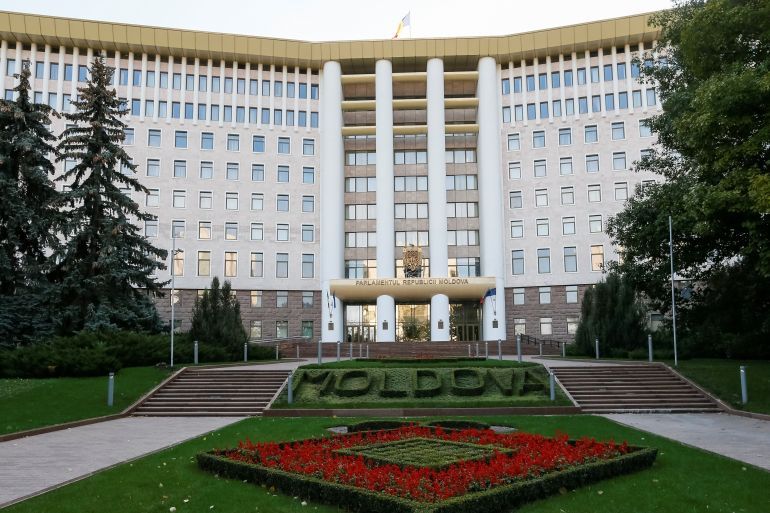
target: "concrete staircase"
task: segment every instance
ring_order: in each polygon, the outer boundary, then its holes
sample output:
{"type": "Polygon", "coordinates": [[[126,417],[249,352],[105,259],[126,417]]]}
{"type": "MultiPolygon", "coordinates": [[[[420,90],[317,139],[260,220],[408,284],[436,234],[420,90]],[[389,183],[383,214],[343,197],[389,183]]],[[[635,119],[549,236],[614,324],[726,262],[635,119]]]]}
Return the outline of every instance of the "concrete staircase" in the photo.
{"type": "Polygon", "coordinates": [[[213,369],[188,368],[146,398],[132,413],[136,415],[149,416],[259,416],[279,390],[290,374],[288,370],[242,370],[237,367],[213,369]]]}
{"type": "Polygon", "coordinates": [[[550,367],[560,383],[574,399],[585,413],[688,413],[721,411],[717,403],[710,397],[688,383],[666,366],[659,364],[639,364],[635,365],[622,365],[559,367],[550,367]]]}

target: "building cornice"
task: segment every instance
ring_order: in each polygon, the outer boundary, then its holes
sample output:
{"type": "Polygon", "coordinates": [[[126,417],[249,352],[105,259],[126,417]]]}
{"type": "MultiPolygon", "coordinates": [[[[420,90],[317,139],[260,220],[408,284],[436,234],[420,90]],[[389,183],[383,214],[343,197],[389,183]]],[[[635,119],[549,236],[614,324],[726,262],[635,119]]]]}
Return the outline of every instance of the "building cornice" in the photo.
{"type": "Polygon", "coordinates": [[[648,25],[653,13],[649,13],[509,35],[478,37],[314,42],[157,27],[0,11],[0,39],[30,44],[86,48],[98,50],[143,53],[155,55],[231,61],[281,65],[318,69],[328,60],[339,61],[345,73],[364,73],[373,71],[377,59],[389,59],[399,71],[423,71],[428,59],[438,57],[443,59],[447,70],[475,69],[480,57],[490,56],[502,63],[616,46],[652,43],[659,35],[659,29],[648,25]]]}

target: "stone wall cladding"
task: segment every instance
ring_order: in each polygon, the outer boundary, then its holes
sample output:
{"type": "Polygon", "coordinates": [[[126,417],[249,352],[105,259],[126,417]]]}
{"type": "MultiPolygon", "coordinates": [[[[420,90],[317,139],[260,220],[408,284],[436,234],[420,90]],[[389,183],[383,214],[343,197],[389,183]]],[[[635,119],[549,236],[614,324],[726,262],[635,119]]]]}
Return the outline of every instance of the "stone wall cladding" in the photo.
{"type": "Polygon", "coordinates": [[[525,301],[523,305],[513,305],[513,288],[505,288],[507,335],[509,340],[513,340],[515,336],[514,331],[514,319],[526,319],[526,334],[533,336],[568,342],[574,341],[574,334],[567,334],[567,317],[579,318],[581,309],[582,301],[585,291],[592,285],[578,285],[578,303],[566,303],[566,285],[551,286],[551,300],[549,304],[539,304],[539,287],[524,287],[525,301]],[[540,335],[540,318],[548,318],[552,318],[552,335],[540,335]]]}
{"type": "MultiPolygon", "coordinates": [[[[239,301],[244,326],[248,333],[252,320],[262,320],[262,339],[274,339],[276,335],[276,321],[288,321],[288,334],[289,338],[302,336],[302,321],[313,320],[313,340],[320,338],[321,334],[321,291],[313,291],[313,306],[309,308],[302,307],[302,290],[288,290],[288,306],[284,308],[276,307],[277,290],[262,290],[262,307],[251,307],[251,290],[237,290],[236,294],[239,301]]],[[[175,319],[181,322],[180,330],[183,332],[190,331],[193,307],[198,293],[197,289],[178,289],[179,300],[175,306],[175,319]]],[[[156,304],[160,317],[166,322],[170,322],[171,313],[170,296],[170,289],[165,289],[165,297],[156,299],[156,304]]]]}

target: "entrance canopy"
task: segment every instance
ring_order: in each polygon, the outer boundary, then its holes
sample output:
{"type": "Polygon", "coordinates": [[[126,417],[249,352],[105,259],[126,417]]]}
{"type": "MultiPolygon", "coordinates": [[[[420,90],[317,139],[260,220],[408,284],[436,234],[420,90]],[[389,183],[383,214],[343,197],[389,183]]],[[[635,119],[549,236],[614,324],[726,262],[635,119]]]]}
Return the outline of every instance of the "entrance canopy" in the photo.
{"type": "Polygon", "coordinates": [[[496,279],[492,277],[469,277],[465,278],[453,277],[437,277],[433,278],[405,278],[339,279],[330,281],[330,291],[344,301],[367,302],[376,300],[378,296],[386,295],[391,296],[398,301],[429,301],[434,295],[444,294],[451,300],[480,300],[488,290],[496,287],[496,279]]]}

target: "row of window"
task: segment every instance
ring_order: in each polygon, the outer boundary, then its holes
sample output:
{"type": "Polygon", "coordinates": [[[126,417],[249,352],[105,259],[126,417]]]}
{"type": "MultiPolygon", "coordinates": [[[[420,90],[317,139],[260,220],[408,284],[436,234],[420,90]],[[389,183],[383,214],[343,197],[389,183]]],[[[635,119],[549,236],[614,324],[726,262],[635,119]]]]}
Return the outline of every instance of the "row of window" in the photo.
{"type": "MultiPolygon", "coordinates": [[[[538,318],[539,328],[539,335],[553,335],[553,318],[549,317],[538,318]]],[[[566,316],[566,322],[567,334],[572,335],[576,334],[579,321],[579,317],[575,316],[566,316]]],[[[527,322],[525,318],[514,318],[513,326],[515,335],[525,335],[527,322]]]]}
{"type": "MultiPolygon", "coordinates": [[[[394,153],[394,165],[417,165],[427,164],[427,150],[396,150],[394,153]]],[[[449,149],[445,151],[445,163],[450,164],[476,163],[476,149],[462,148],[459,149],[449,149]]],[[[376,164],[376,152],[372,151],[362,151],[349,151],[345,152],[345,164],[349,166],[363,166],[376,164]]]]}
{"type": "MultiPolygon", "coordinates": [[[[394,179],[394,192],[428,191],[428,176],[396,176],[394,179]]],[[[476,175],[463,174],[461,175],[447,175],[445,178],[446,191],[459,190],[478,190],[478,180],[476,175]]],[[[357,193],[376,192],[376,177],[351,177],[345,179],[345,192],[357,193]]]]}
{"type": "MultiPolygon", "coordinates": [[[[502,107],[502,117],[503,123],[510,123],[514,121],[525,121],[525,107],[526,109],[526,120],[547,119],[551,117],[572,116],[576,114],[588,114],[590,105],[590,113],[609,112],[619,110],[625,110],[629,108],[629,96],[627,91],[616,93],[605,93],[603,103],[601,95],[584,96],[577,98],[577,112],[575,108],[575,99],[570,98],[564,100],[564,109],[562,109],[562,100],[543,101],[538,103],[517,104],[512,107],[506,106],[502,107]]],[[[643,92],[639,90],[631,91],[631,105],[635,108],[652,107],[657,105],[656,88],[649,88],[644,92],[646,103],[643,105],[643,92]]]]}
{"type": "MultiPolygon", "coordinates": [[[[573,139],[572,128],[568,127],[558,128],[558,146],[568,146],[573,144],[573,139]]],[[[611,123],[611,140],[624,140],[626,137],[625,122],[620,121],[611,123]]],[[[599,133],[597,125],[586,125],[584,128],[584,143],[590,144],[599,142],[599,133]]],[[[532,148],[543,148],[547,147],[546,130],[536,130],[532,132],[532,148]]],[[[519,132],[507,134],[507,147],[508,151],[512,151],[521,150],[521,136],[519,132]]],[[[639,121],[639,137],[645,138],[653,136],[646,118],[639,121]]]]}
{"type": "MultiPolygon", "coordinates": [[[[578,303],[578,285],[570,285],[565,287],[565,302],[568,304],[574,304],[578,303]]],[[[538,292],[538,298],[539,304],[550,304],[551,302],[552,287],[548,286],[549,287],[539,287],[538,292]]],[[[513,302],[513,306],[525,305],[525,288],[513,288],[512,292],[513,302]]]]}
{"type": "MultiPolygon", "coordinates": [[[[224,222],[223,240],[239,241],[239,222],[224,222]]],[[[198,221],[197,239],[202,240],[212,240],[213,223],[209,221],[198,221]]],[[[264,222],[252,222],[249,226],[249,239],[253,241],[264,241],[264,222]]],[[[288,242],[290,238],[290,224],[278,223],[275,227],[275,240],[279,242],[288,242]]],[[[301,241],[311,243],[315,241],[315,226],[311,224],[302,224],[300,231],[301,241]]],[[[186,220],[172,220],[172,237],[181,239],[186,237],[186,220]]],[[[145,220],[145,237],[158,237],[158,219],[145,220]]]]}
{"type": "MultiPolygon", "coordinates": [[[[263,278],[265,269],[264,252],[249,252],[249,263],[247,276],[253,278],[263,278]]],[[[197,251],[196,276],[211,276],[212,268],[212,251],[197,251]]],[[[235,251],[224,251],[224,277],[230,278],[238,276],[239,253],[235,251]]],[[[275,253],[275,278],[289,278],[289,253],[275,253]]],[[[315,277],[315,254],[301,254],[301,266],[300,277],[307,279],[315,277]]],[[[185,250],[178,249],[173,255],[172,272],[174,276],[184,276],[185,270],[185,250]]]]}
{"type": "MultiPolygon", "coordinates": [[[[300,110],[290,110],[250,107],[246,110],[244,106],[219,105],[215,104],[209,105],[201,103],[185,102],[184,104],[174,101],[170,102],[171,110],[167,101],[157,101],[157,118],[166,118],[205,121],[216,121],[246,123],[248,114],[248,123],[281,126],[292,126],[318,128],[319,124],[319,112],[300,110]]],[[[127,99],[121,98],[132,116],[139,116],[156,117],[156,102],[152,100],[144,100],[144,111],[140,99],[132,99],[129,107],[127,99]]]]}
{"type": "MultiPolygon", "coordinates": [[[[578,251],[576,246],[565,246],[563,249],[563,268],[564,272],[578,272],[578,251]]],[[[551,267],[551,248],[539,248],[536,250],[537,274],[548,274],[552,272],[551,267]]],[[[590,267],[591,271],[603,271],[605,262],[604,257],[604,249],[603,245],[590,245],[590,267]]],[[[512,275],[525,275],[525,251],[520,249],[514,249],[511,255],[512,271],[512,275]]]]}
{"type": "MultiPolygon", "coordinates": [[[[172,73],[164,71],[147,70],[143,73],[141,69],[133,69],[130,74],[128,68],[118,68],[110,83],[115,84],[115,74],[118,79],[118,85],[141,87],[142,85],[151,88],[182,90],[183,86],[186,91],[235,93],[246,94],[248,84],[248,94],[252,96],[258,95],[280,97],[307,99],[319,100],[319,85],[292,81],[276,81],[264,80],[226,77],[222,80],[219,75],[196,75],[192,74],[172,73]]],[[[37,60],[31,69],[35,79],[46,79],[45,63],[37,60]]],[[[49,63],[47,79],[52,80],[60,80],[60,63],[49,63]]],[[[71,64],[64,64],[61,79],[65,81],[72,81],[75,67],[71,64]]],[[[6,64],[6,76],[12,76],[19,71],[16,59],[7,59],[6,64]]],[[[88,80],[88,65],[77,65],[77,82],[84,82],[88,80]]],[[[30,65],[30,60],[24,60],[23,65],[30,65]]],[[[147,62],[156,62],[153,58],[147,62]]],[[[227,68],[231,73],[233,68],[227,68]]],[[[135,63],[141,67],[140,62],[135,63]]]]}
{"type": "MultiPolygon", "coordinates": [[[[198,208],[203,209],[213,209],[214,195],[213,191],[199,191],[198,198],[198,208]]],[[[187,208],[187,190],[172,190],[172,207],[177,208],[187,208]]],[[[239,210],[239,192],[225,192],[225,210],[239,210]]],[[[160,207],[160,189],[148,189],[145,200],[146,207],[160,207]]],[[[276,212],[289,212],[290,204],[290,194],[276,194],[276,212]]],[[[250,198],[250,209],[257,211],[264,210],[264,193],[251,193],[250,198]]],[[[314,212],[315,197],[308,195],[303,195],[301,203],[301,212],[314,212]]]]}
{"type": "MultiPolygon", "coordinates": [[[[588,223],[589,233],[601,233],[603,230],[603,218],[601,214],[588,214],[588,223]]],[[[536,235],[540,237],[545,237],[550,235],[550,218],[539,218],[535,220],[536,235]]],[[[576,235],[576,218],[573,216],[562,217],[562,235],[576,235]]],[[[510,230],[511,238],[523,238],[525,232],[524,221],[519,219],[510,221],[510,230]]]]}
{"type": "MultiPolygon", "coordinates": [[[[612,152],[610,164],[612,170],[617,171],[627,170],[629,164],[626,151],[612,152]]],[[[587,173],[598,173],[600,170],[600,154],[587,154],[585,157],[585,164],[584,171],[587,173]]],[[[532,161],[532,174],[535,178],[546,177],[548,173],[547,159],[536,159],[532,161]]],[[[559,157],[559,176],[569,176],[574,174],[573,157],[559,157]]],[[[519,161],[513,161],[508,163],[508,177],[512,180],[518,180],[522,178],[522,163],[519,161]]],[[[651,149],[643,149],[640,153],[640,160],[651,155],[651,149]]]]}
{"type": "MultiPolygon", "coordinates": [[[[408,231],[395,231],[395,246],[400,247],[411,246],[413,245],[423,247],[429,246],[429,232],[421,230],[412,230],[408,231]]],[[[479,230],[447,230],[447,246],[479,246],[479,230]]],[[[345,247],[350,248],[356,248],[377,247],[376,232],[345,232],[345,247]]]]}
{"type": "MultiPolygon", "coordinates": [[[[633,61],[629,62],[619,62],[615,64],[605,64],[601,67],[597,66],[581,67],[574,70],[570,69],[562,71],[541,72],[513,78],[513,86],[511,90],[511,81],[508,77],[501,80],[502,95],[523,93],[525,85],[527,93],[537,90],[557,89],[563,87],[571,87],[576,84],[583,85],[589,83],[598,83],[602,81],[624,80],[628,78],[628,72],[630,66],[630,77],[636,79],[640,77],[640,67],[638,62],[633,61]]],[[[653,66],[653,59],[645,59],[644,66],[649,68],[653,66]]],[[[665,59],[660,59],[662,64],[666,63],[665,59]]],[[[571,55],[565,61],[571,61],[571,55]]]]}
{"type": "MultiPolygon", "coordinates": [[[[560,188],[560,201],[561,205],[575,205],[575,186],[565,186],[560,188]]],[[[534,201],[535,207],[548,207],[550,202],[549,197],[549,192],[547,188],[536,188],[534,191],[534,201]]],[[[613,187],[614,191],[614,199],[617,201],[624,201],[628,199],[629,195],[629,187],[628,182],[615,182],[613,187]]],[[[519,209],[524,207],[524,193],[520,190],[509,191],[509,207],[512,209],[519,209]]],[[[597,184],[588,184],[587,189],[589,202],[602,202],[601,185],[597,184]]],[[[644,187],[655,183],[654,180],[646,180],[640,183],[644,187]]]]}
{"type": "MultiPolygon", "coordinates": [[[[448,259],[448,277],[476,277],[481,276],[480,263],[480,257],[459,257],[448,259]]],[[[345,260],[345,277],[350,279],[377,278],[377,262],[373,259],[366,260],[345,260]]],[[[430,275],[430,263],[428,258],[423,258],[422,265],[422,275],[426,277],[430,275]]],[[[396,277],[403,278],[404,276],[402,259],[396,259],[396,277]]]]}
{"type": "MultiPolygon", "coordinates": [[[[146,177],[161,177],[161,159],[146,159],[146,177]]],[[[227,162],[225,166],[225,180],[234,181],[240,180],[240,164],[236,162],[227,162]]],[[[173,178],[186,178],[188,173],[187,160],[173,160],[172,174],[173,178]]],[[[201,161],[199,167],[199,179],[210,180],[214,178],[214,163],[210,161],[201,161]]],[[[251,182],[265,182],[265,168],[263,164],[251,164],[251,182]]],[[[276,183],[290,183],[290,166],[278,165],[276,169],[276,183]]],[[[301,180],[302,184],[315,184],[315,167],[303,166],[301,180]]],[[[66,171],[76,164],[75,160],[67,160],[64,165],[66,171]]]]}
{"type": "MultiPolygon", "coordinates": [[[[263,337],[263,320],[252,320],[250,323],[249,336],[250,340],[261,340],[263,337]]],[[[275,337],[279,339],[288,338],[289,334],[289,320],[275,320],[275,337]]],[[[312,338],[314,335],[314,326],[312,320],[301,320],[301,333],[303,338],[312,338]]]]}
{"type": "MultiPolygon", "coordinates": [[[[174,130],[174,147],[178,149],[190,149],[190,138],[187,130],[174,130]]],[[[226,151],[239,152],[241,147],[240,134],[227,133],[225,139],[224,144],[226,151]]],[[[200,135],[200,150],[215,150],[215,138],[213,132],[202,131],[200,135]]],[[[148,129],[147,147],[161,147],[162,141],[162,129],[148,129]]],[[[291,137],[277,137],[276,150],[278,154],[291,154],[291,137]]],[[[252,153],[264,153],[266,149],[266,141],[264,135],[252,135],[252,153]]],[[[302,156],[315,156],[315,139],[302,138],[302,156]]],[[[135,145],[136,141],[135,129],[129,127],[124,129],[124,137],[123,144],[127,146],[135,145]]]]}

